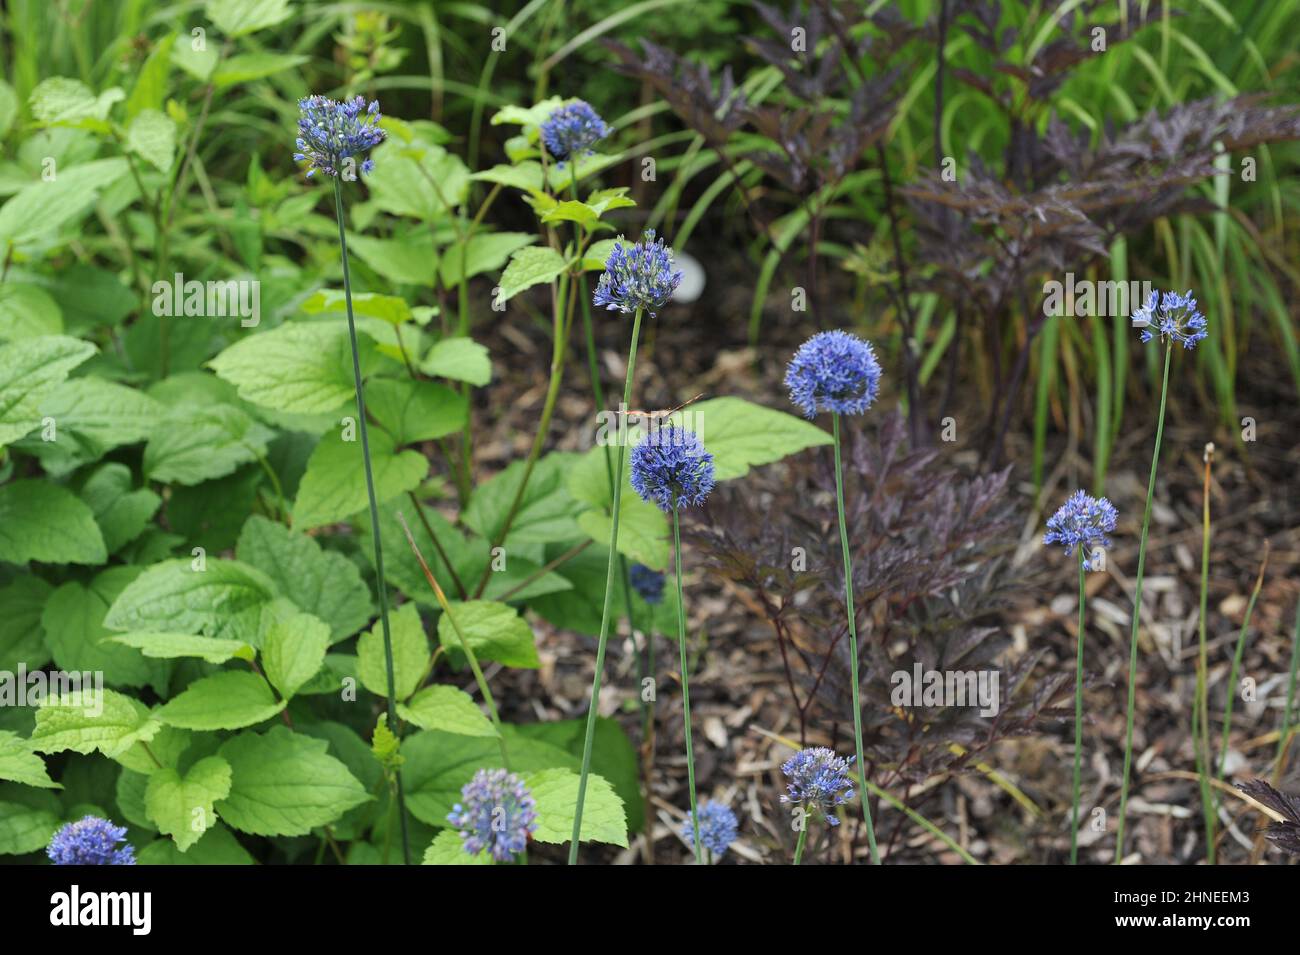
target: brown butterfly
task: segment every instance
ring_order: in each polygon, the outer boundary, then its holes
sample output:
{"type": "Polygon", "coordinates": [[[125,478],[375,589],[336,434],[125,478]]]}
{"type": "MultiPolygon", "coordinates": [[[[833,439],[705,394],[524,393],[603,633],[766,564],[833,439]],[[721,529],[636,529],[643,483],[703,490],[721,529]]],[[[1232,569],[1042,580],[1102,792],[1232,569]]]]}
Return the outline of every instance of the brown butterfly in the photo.
{"type": "Polygon", "coordinates": [[[625,415],[629,418],[642,418],[650,422],[660,419],[666,418],[687,407],[704,397],[703,392],[675,407],[669,409],[648,411],[638,410],[619,410],[618,414],[625,415]]]}

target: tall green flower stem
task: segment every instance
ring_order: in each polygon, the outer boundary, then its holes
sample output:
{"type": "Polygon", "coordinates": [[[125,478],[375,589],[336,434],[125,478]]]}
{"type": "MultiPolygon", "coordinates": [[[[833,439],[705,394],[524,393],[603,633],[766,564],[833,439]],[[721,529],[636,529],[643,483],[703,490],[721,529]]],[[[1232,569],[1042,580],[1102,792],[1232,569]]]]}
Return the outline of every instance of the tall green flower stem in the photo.
{"type": "Polygon", "coordinates": [[[1232,716],[1237,690],[1237,681],[1246,644],[1249,626],[1258,597],[1261,591],[1269,559],[1270,548],[1267,539],[1264,544],[1264,554],[1254,587],[1246,609],[1235,650],[1233,662],[1230,670],[1223,722],[1220,758],[1217,775],[1220,780],[1224,778],[1229,747],[1232,716]]]}
{"type": "Polygon", "coordinates": [[[688,779],[688,789],[691,812],[694,850],[696,864],[703,864],[696,791],[689,692],[689,666],[686,639],[686,626],[682,576],[682,557],[680,535],[679,509],[674,505],[673,512],[674,554],[678,603],[678,633],[682,686],[684,730],[688,779]]]}
{"type": "Polygon", "coordinates": [[[806,844],[807,836],[807,822],[806,818],[802,822],[803,826],[800,831],[797,842],[793,860],[793,866],[800,866],[806,844]]]}
{"type": "Polygon", "coordinates": [[[1208,664],[1207,636],[1208,579],[1211,535],[1210,488],[1214,449],[1212,442],[1206,446],[1204,457],[1202,557],[1199,614],[1199,645],[1196,686],[1191,727],[1195,762],[1201,797],[1206,837],[1207,864],[1215,864],[1217,841],[1216,835],[1217,805],[1210,782],[1210,761],[1207,683],[1208,664]]]}
{"type": "Polygon", "coordinates": [[[1132,741],[1134,725],[1139,632],[1146,551],[1158,463],[1161,447],[1166,406],[1172,344],[1172,340],[1166,343],[1157,430],[1140,537],[1131,632],[1129,672],[1126,718],[1125,753],[1114,863],[1118,863],[1123,859],[1124,839],[1132,757],[1132,741]]]}
{"type": "MultiPolygon", "coordinates": [[[[336,216],[339,233],[346,308],[365,475],[376,568],[377,584],[385,657],[388,719],[390,727],[397,727],[394,665],[380,527],[368,439],[367,418],[350,286],[349,260],[346,241],[345,218],[341,180],[334,176],[336,216]]],[[[394,774],[402,838],[404,864],[411,865],[408,824],[402,779],[400,769],[395,769],[394,774]]]]}
{"type": "Polygon", "coordinates": [[[1071,827],[1070,864],[1077,865],[1077,859],[1081,782],[1083,710],[1083,669],[1084,661],[1086,589],[1085,584],[1085,550],[1080,546],[1078,552],[1079,604],[1075,692],[1075,727],[1071,827]]]}
{"type": "MultiPolygon", "coordinates": [[[[583,753],[568,864],[576,864],[580,839],[582,817],[599,706],[599,698],[612,606],[611,599],[618,552],[617,548],[625,465],[627,449],[619,428],[616,432],[619,436],[615,470],[611,516],[611,527],[604,599],[590,703],[585,732],[583,753]]],[[[636,356],[643,309],[637,308],[635,312],[624,387],[623,404],[625,408],[630,406],[636,356]]]]}
{"type": "MultiPolygon", "coordinates": [[[[576,277],[583,324],[588,370],[594,403],[597,409],[605,409],[604,391],[600,381],[599,368],[585,274],[585,269],[580,268],[576,277]]],[[[642,692],[639,696],[642,718],[642,774],[644,803],[649,806],[651,775],[653,757],[654,699],[647,700],[642,692]]],[[[619,553],[619,570],[631,637],[635,641],[635,626],[627,556],[619,553]]],[[[641,655],[641,681],[654,676],[654,660],[653,631],[652,626],[644,631],[645,647],[641,655]]],[[[653,861],[653,815],[647,812],[645,816],[645,847],[648,861],[653,861]]],[[[614,467],[611,453],[606,445],[604,456],[609,490],[612,498],[614,485],[614,467]]],[[[578,177],[575,163],[573,167],[571,185],[573,200],[578,201],[578,177]]]]}
{"type": "Polygon", "coordinates": [[[852,700],[855,749],[862,805],[871,861],[877,866],[880,862],[870,807],[862,738],[860,688],[860,671],[854,602],[852,562],[846,523],[843,486],[840,413],[833,416],[834,454],[837,511],[845,584],[845,594],[850,653],[852,700]]]}
{"type": "Polygon", "coordinates": [[[402,514],[398,511],[396,515],[411,549],[416,557],[441,609],[451,623],[467,660],[496,730],[504,767],[509,770],[510,764],[504,730],[494,698],[480,665],[475,652],[459,627],[445,593],[430,570],[402,514]]]}

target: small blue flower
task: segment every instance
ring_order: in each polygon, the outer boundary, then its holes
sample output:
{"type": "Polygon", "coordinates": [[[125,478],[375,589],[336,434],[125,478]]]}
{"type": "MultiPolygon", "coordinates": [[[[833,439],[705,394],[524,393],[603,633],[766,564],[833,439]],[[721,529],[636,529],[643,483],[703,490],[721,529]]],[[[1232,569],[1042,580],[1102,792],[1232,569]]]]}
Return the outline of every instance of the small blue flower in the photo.
{"type": "Polygon", "coordinates": [[[126,827],[115,826],[107,820],[92,815],[88,815],[76,822],[66,824],[53,836],[46,850],[48,856],[55,865],[135,865],[134,848],[128,844],[118,849],[117,843],[126,841],[126,827]]]}
{"type": "Polygon", "coordinates": [[[537,829],[535,800],[520,778],[502,769],[480,769],[462,789],[462,802],[455,804],[447,818],[450,824],[458,829],[466,852],[475,856],[486,849],[497,862],[510,861],[526,849],[529,834],[537,829]]]}
{"type": "MultiPolygon", "coordinates": [[[[1105,498],[1094,498],[1080,490],[1071,495],[1067,500],[1047,522],[1047,532],[1044,537],[1044,545],[1063,544],[1065,556],[1070,557],[1077,546],[1087,555],[1093,543],[1100,543],[1102,547],[1111,547],[1111,540],[1107,535],[1115,531],[1117,519],[1117,509],[1105,498]]],[[[1101,558],[1097,556],[1085,558],[1085,567],[1090,570],[1100,569],[1101,558]]]]}
{"type": "Polygon", "coordinates": [[[781,797],[781,803],[801,805],[806,809],[819,811],[833,827],[840,822],[832,813],[834,808],[851,800],[854,796],[850,768],[856,757],[843,758],[824,746],[800,750],[782,765],[782,772],[788,777],[787,794],[781,797]]]}
{"type": "MultiPolygon", "coordinates": [[[[336,101],[326,97],[313,95],[299,101],[300,117],[298,123],[297,151],[293,157],[295,161],[308,163],[307,177],[311,178],[318,170],[328,176],[338,176],[347,159],[359,156],[381,143],[386,137],[386,132],[377,125],[381,117],[378,102],[373,101],[367,106],[363,97],[359,96],[352,100],[336,101]]],[[[361,171],[368,175],[374,168],[373,160],[366,158],[360,164],[361,171]]]]}
{"type": "Polygon", "coordinates": [[[609,135],[611,129],[587,102],[578,100],[554,109],[541,126],[541,137],[549,154],[559,160],[591,154],[591,147],[597,142],[609,135]]]}
{"type": "Polygon", "coordinates": [[[593,297],[594,305],[630,314],[641,308],[654,316],[654,310],[666,303],[684,276],[681,271],[674,271],[673,252],[655,237],[655,231],[651,229],[646,232],[641,241],[629,247],[622,245],[626,240],[620,235],[606,261],[605,270],[599,278],[593,297]]]}
{"type": "Polygon", "coordinates": [[[639,443],[633,447],[630,457],[631,484],[641,498],[667,512],[682,506],[697,506],[703,503],[715,484],[713,455],[707,451],[695,433],[678,427],[669,422],[651,429],[639,443]]]}
{"type": "Polygon", "coordinates": [[[1149,342],[1157,335],[1163,340],[1178,341],[1186,350],[1194,349],[1198,342],[1207,337],[1207,320],[1197,309],[1197,302],[1190,291],[1182,295],[1172,291],[1161,293],[1153,290],[1144,305],[1134,311],[1131,317],[1133,327],[1141,329],[1141,342],[1149,342]]]}
{"type": "MultiPolygon", "coordinates": [[[[698,809],[701,844],[715,856],[720,857],[724,854],[729,846],[737,837],[738,822],[734,812],[722,803],[711,801],[698,809]]],[[[688,814],[680,829],[682,836],[690,847],[694,849],[694,830],[691,816],[688,814]]]]}
{"type": "Polygon", "coordinates": [[[665,574],[655,571],[637,562],[630,569],[630,582],[632,587],[642,598],[648,604],[657,604],[662,601],[665,582],[665,574]]]}
{"type": "Polygon", "coordinates": [[[790,361],[785,378],[792,402],[811,420],[819,411],[828,411],[838,414],[860,414],[866,411],[876,397],[882,372],[870,343],[848,333],[836,330],[816,334],[801,346],[790,361]]]}

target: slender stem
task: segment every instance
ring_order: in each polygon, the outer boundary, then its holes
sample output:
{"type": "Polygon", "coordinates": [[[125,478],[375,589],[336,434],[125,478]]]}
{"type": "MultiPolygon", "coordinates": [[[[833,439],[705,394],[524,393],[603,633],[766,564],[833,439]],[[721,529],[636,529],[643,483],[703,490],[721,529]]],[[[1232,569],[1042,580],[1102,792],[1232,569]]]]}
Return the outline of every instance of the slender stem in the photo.
{"type": "MultiPolygon", "coordinates": [[[[374,549],[381,620],[384,644],[387,687],[387,708],[390,727],[397,727],[394,666],[380,527],[368,439],[367,419],[350,287],[350,279],[341,182],[336,175],[334,179],[337,224],[339,232],[346,307],[351,348],[357,406],[374,549]]],[[[408,826],[401,772],[394,770],[402,838],[404,864],[411,865],[408,826]]]]}
{"type": "Polygon", "coordinates": [[[798,838],[793,861],[793,866],[800,866],[806,843],[807,835],[807,818],[802,821],[803,827],[801,830],[798,838]]]}
{"type": "Polygon", "coordinates": [[[1263,582],[1269,558],[1269,545],[1266,539],[1264,546],[1264,555],[1258,576],[1245,613],[1235,650],[1234,658],[1229,677],[1223,722],[1221,753],[1217,776],[1221,780],[1225,776],[1234,704],[1237,691],[1237,681],[1247,639],[1249,625],[1263,582]]]}
{"type": "Polygon", "coordinates": [[[1138,641],[1146,550],[1158,463],[1163,433],[1172,342],[1166,344],[1161,395],[1156,436],[1140,538],[1131,632],[1129,674],[1126,719],[1125,754],[1116,842],[1115,864],[1123,859],[1124,838],[1132,756],[1132,741],[1135,711],[1138,641]]]}
{"type": "Polygon", "coordinates": [[[691,811],[693,835],[693,844],[696,864],[703,864],[695,779],[689,694],[689,669],[686,640],[686,627],[682,577],[682,563],[679,514],[678,508],[674,505],[673,512],[674,550],[678,605],[678,631],[682,686],[684,727],[688,780],[688,789],[691,811]]]}
{"type": "Polygon", "coordinates": [[[480,692],[488,709],[490,718],[496,729],[504,767],[510,769],[507,745],[505,739],[504,730],[494,698],[474,651],[457,623],[445,593],[431,572],[402,514],[398,512],[396,517],[444,614],[450,622],[468,662],[480,692]]]}
{"type": "MultiPolygon", "coordinates": [[[[617,548],[626,446],[620,439],[618,448],[611,516],[611,528],[605,590],[595,666],[584,744],[573,831],[568,860],[569,865],[576,864],[578,852],[587,779],[589,774],[598,708],[599,694],[610,623],[613,583],[618,554],[617,548]]],[[[624,387],[624,407],[630,406],[637,348],[641,322],[642,311],[639,307],[635,312],[624,387]]]]}
{"type": "Polygon", "coordinates": [[[845,583],[845,593],[850,655],[855,752],[860,785],[861,802],[867,834],[871,861],[878,866],[880,862],[870,807],[862,739],[859,658],[854,604],[852,564],[845,515],[843,484],[840,416],[837,412],[833,416],[834,454],[837,510],[845,583]]]}
{"type": "Polygon", "coordinates": [[[1216,831],[1216,801],[1209,780],[1209,739],[1207,677],[1208,671],[1207,634],[1208,580],[1211,535],[1210,486],[1213,457],[1213,444],[1208,444],[1204,454],[1202,556],[1198,629],[1199,641],[1196,688],[1192,719],[1192,738],[1206,834],[1206,863],[1214,865],[1217,844],[1216,831]]]}
{"type": "Polygon", "coordinates": [[[1085,554],[1081,546],[1078,553],[1079,597],[1079,619],[1078,623],[1075,695],[1075,726],[1073,778],[1070,864],[1077,865],[1077,841],[1079,821],[1081,782],[1083,709],[1083,670],[1084,660],[1086,591],[1085,586],[1085,554]]]}

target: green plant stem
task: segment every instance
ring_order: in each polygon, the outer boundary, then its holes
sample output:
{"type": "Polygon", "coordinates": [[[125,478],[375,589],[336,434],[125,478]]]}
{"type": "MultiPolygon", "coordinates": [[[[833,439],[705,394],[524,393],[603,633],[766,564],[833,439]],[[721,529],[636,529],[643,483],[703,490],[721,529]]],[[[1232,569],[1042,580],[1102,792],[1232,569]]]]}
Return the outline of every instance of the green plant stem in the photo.
{"type": "MultiPolygon", "coordinates": [[[[503,726],[495,700],[480,665],[475,652],[459,627],[445,593],[430,570],[402,514],[397,512],[397,519],[442,611],[450,622],[468,662],[479,690],[488,709],[490,718],[496,730],[504,767],[509,770],[510,764],[503,726]]],[[[434,664],[431,658],[430,671],[434,664]]]]}
{"type": "Polygon", "coordinates": [[[1157,430],[1140,537],[1131,634],[1129,672],[1126,717],[1125,754],[1116,842],[1115,863],[1122,861],[1127,807],[1132,759],[1132,740],[1134,724],[1139,633],[1143,580],[1146,551],[1158,463],[1163,433],[1172,345],[1166,343],[1157,430]]]}
{"type": "Polygon", "coordinates": [[[1237,681],[1246,644],[1249,626],[1257,600],[1262,588],[1269,557],[1269,544],[1265,540],[1263,560],[1242,623],[1229,676],[1223,723],[1220,759],[1217,775],[1220,780],[1224,778],[1229,747],[1232,716],[1236,694],[1237,681]]]}
{"type": "MultiPolygon", "coordinates": [[[[336,213],[340,244],[345,296],[360,432],[376,567],[377,587],[384,644],[387,688],[387,708],[390,726],[395,728],[397,724],[394,666],[380,527],[368,440],[367,419],[350,287],[350,279],[341,180],[334,178],[336,213]]],[[[400,770],[394,770],[401,827],[404,864],[411,865],[408,826],[400,770]]]]}
{"type": "Polygon", "coordinates": [[[1210,499],[1209,495],[1213,456],[1213,445],[1207,445],[1204,458],[1202,556],[1198,629],[1199,637],[1196,689],[1192,718],[1192,738],[1206,834],[1207,864],[1214,865],[1217,845],[1216,828],[1217,813],[1216,802],[1209,780],[1208,678],[1207,635],[1208,579],[1211,533],[1210,499]]]}
{"type": "Polygon", "coordinates": [[[855,751],[860,787],[860,795],[872,864],[880,865],[870,806],[866,775],[862,737],[860,690],[860,673],[854,602],[852,563],[845,516],[843,484],[840,416],[837,412],[833,415],[834,455],[837,511],[845,582],[845,595],[849,640],[855,751]]]}
{"type": "MultiPolygon", "coordinates": [[[[611,597],[618,552],[617,547],[626,446],[620,439],[618,447],[611,515],[611,528],[604,598],[588,717],[585,731],[584,744],[571,845],[569,850],[568,865],[576,864],[578,853],[587,780],[589,775],[596,722],[598,715],[599,696],[611,614],[611,597]]],[[[623,395],[624,407],[630,406],[636,355],[642,315],[642,311],[639,307],[635,313],[623,395]]]]}
{"type": "Polygon", "coordinates": [[[673,512],[674,554],[678,603],[678,633],[682,686],[684,731],[688,777],[688,789],[692,821],[694,851],[696,864],[703,864],[699,825],[699,819],[695,780],[689,693],[689,668],[686,639],[686,626],[682,576],[682,560],[679,513],[678,508],[674,505],[673,512]]]}
{"type": "Polygon", "coordinates": [[[1300,603],[1297,603],[1288,689],[1284,712],[1284,718],[1280,732],[1274,771],[1275,780],[1279,776],[1292,732],[1292,719],[1297,688],[1297,678],[1300,673],[1300,603]]]}
{"type": "Polygon", "coordinates": [[[1086,592],[1085,585],[1085,551],[1080,546],[1078,556],[1079,600],[1075,694],[1075,725],[1072,800],[1070,865],[1077,865],[1077,842],[1079,819],[1081,783],[1083,709],[1083,670],[1084,660],[1086,592]]]}
{"type": "Polygon", "coordinates": [[[793,862],[794,867],[801,865],[802,858],[806,843],[807,835],[807,820],[805,819],[797,841],[793,862]]]}

